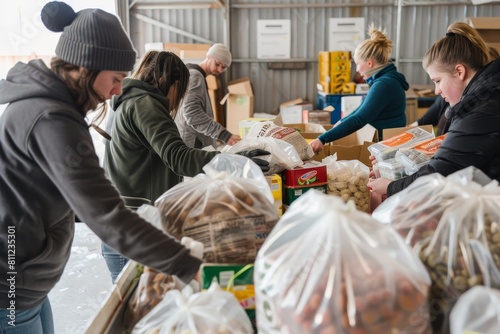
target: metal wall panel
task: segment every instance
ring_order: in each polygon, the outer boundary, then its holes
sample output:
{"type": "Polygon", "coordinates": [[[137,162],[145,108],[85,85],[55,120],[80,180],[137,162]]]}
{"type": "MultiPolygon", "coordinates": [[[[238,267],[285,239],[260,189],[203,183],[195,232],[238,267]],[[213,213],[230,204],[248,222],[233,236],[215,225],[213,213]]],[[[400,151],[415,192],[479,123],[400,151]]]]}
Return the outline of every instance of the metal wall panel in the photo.
{"type": "MultiPolygon", "coordinates": [[[[394,43],[393,56],[399,69],[406,77],[408,82],[419,84],[431,84],[421,65],[421,59],[433,42],[444,36],[448,25],[456,21],[463,21],[466,17],[485,16],[500,16],[500,4],[492,4],[476,6],[466,1],[344,0],[224,0],[225,7],[217,7],[217,1],[202,2],[198,1],[143,1],[133,2],[129,13],[131,37],[141,56],[144,51],[144,44],[148,42],[176,42],[180,43],[219,42],[229,44],[233,55],[233,64],[224,79],[229,80],[242,77],[250,77],[254,90],[256,112],[274,112],[281,102],[301,97],[315,102],[317,94],[318,69],[317,56],[319,51],[328,50],[328,28],[329,18],[342,17],[365,17],[366,28],[371,23],[386,29],[389,37],[394,43]],[[268,60],[257,59],[257,23],[258,19],[291,19],[291,59],[285,62],[306,62],[306,69],[294,70],[273,70],[268,68],[268,60]],[[141,9],[141,4],[158,4],[156,9],[141,9]],[[205,9],[200,7],[213,3],[217,8],[205,9]],[[155,20],[153,24],[147,22],[144,17],[155,20]]],[[[124,6],[127,1],[120,0],[119,5],[124,6]]]]}

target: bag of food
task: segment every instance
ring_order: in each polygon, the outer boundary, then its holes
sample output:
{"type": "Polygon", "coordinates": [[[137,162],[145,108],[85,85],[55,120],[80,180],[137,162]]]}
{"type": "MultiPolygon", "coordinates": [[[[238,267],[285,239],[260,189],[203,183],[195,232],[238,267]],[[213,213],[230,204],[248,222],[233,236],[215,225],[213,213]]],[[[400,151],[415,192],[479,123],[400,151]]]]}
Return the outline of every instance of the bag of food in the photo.
{"type": "Polygon", "coordinates": [[[404,166],[405,172],[407,175],[411,175],[418,171],[422,167],[427,164],[428,164],[433,155],[437,152],[446,136],[445,134],[439,136],[417,144],[411,147],[407,148],[403,148],[397,151],[395,159],[404,166]]]}
{"type": "Polygon", "coordinates": [[[370,212],[370,191],[367,186],[370,171],[369,168],[358,160],[347,160],[337,161],[337,157],[336,153],[334,155],[326,157],[322,161],[327,167],[328,188],[326,192],[330,195],[335,195],[340,197],[345,202],[352,200],[358,209],[365,212],[370,212]]]}
{"type": "Polygon", "coordinates": [[[244,310],[234,296],[230,293],[222,290],[214,283],[208,291],[193,293],[192,289],[188,286],[181,291],[177,290],[172,290],[167,292],[163,300],[134,327],[133,334],[167,333],[176,334],[203,334],[207,333],[222,334],[253,334],[252,326],[249,319],[244,310]]]}
{"type": "MultiPolygon", "coordinates": [[[[181,289],[187,285],[175,276],[161,273],[149,267],[145,266],[137,284],[136,288],[129,300],[126,307],[124,317],[124,327],[126,332],[129,333],[136,323],[149,313],[154,307],[162,301],[166,293],[173,289],[181,289]]],[[[138,208],[137,213],[144,219],[161,230],[161,213],[159,209],[148,204],[144,204],[138,208]]],[[[203,245],[187,237],[182,237],[181,242],[186,248],[190,250],[190,254],[201,259],[203,252],[203,245]]],[[[194,291],[200,291],[199,283],[193,280],[190,284],[194,291]]]]}
{"type": "Polygon", "coordinates": [[[272,175],[281,172],[287,168],[292,168],[303,165],[303,162],[294,146],[280,139],[276,139],[271,137],[264,137],[262,138],[247,138],[238,142],[232,146],[226,145],[222,150],[222,152],[229,153],[237,153],[243,151],[258,149],[262,149],[271,153],[268,155],[257,157],[269,163],[269,171],[265,172],[265,175],[272,175]]]}
{"type": "Polygon", "coordinates": [[[260,250],[254,265],[254,277],[256,293],[257,325],[260,333],[343,333],[347,334],[362,333],[393,333],[398,330],[402,333],[428,333],[429,326],[426,300],[430,279],[423,265],[399,235],[388,225],[379,224],[368,214],[355,209],[353,202],[345,203],[337,197],[322,194],[315,190],[310,190],[290,205],[289,209],[282,217],[260,250]]]}
{"type": "Polygon", "coordinates": [[[304,138],[296,129],[288,127],[279,126],[270,121],[265,122],[258,122],[251,127],[246,137],[246,139],[265,137],[270,137],[283,140],[294,146],[299,155],[302,161],[308,160],[312,158],[314,154],[311,147],[304,138]]]}
{"type": "Polygon", "coordinates": [[[173,187],[157,199],[155,206],[159,208],[161,212],[163,230],[179,239],[186,236],[200,242],[204,245],[203,261],[207,262],[222,263],[237,263],[248,264],[254,261],[258,250],[278,220],[278,215],[273,203],[273,196],[266,180],[259,167],[249,159],[238,155],[221,153],[203,168],[207,174],[200,174],[189,180],[173,187]],[[256,174],[260,178],[246,178],[241,175],[256,174]],[[249,169],[253,169],[253,173],[247,173],[249,169]]]}
{"type": "Polygon", "coordinates": [[[483,184],[487,177],[475,168],[470,167],[445,177],[436,173],[419,178],[403,191],[388,198],[373,213],[373,217],[381,222],[390,224],[420,256],[432,279],[432,284],[429,295],[429,299],[433,329],[437,332],[449,332],[449,317],[451,309],[461,294],[478,284],[496,288],[500,288],[500,188],[497,181],[492,181],[483,185],[474,181],[478,180],[483,184]]]}
{"type": "Polygon", "coordinates": [[[415,145],[421,142],[431,139],[435,137],[433,133],[428,132],[421,128],[417,127],[408,130],[400,134],[371,145],[367,148],[373,156],[375,156],[376,160],[380,162],[388,159],[395,158],[396,152],[400,149],[410,147],[415,145]]]}
{"type": "Polygon", "coordinates": [[[475,286],[460,296],[457,302],[451,311],[450,324],[451,334],[462,334],[466,333],[473,334],[496,334],[500,333],[500,290],[490,288],[483,286],[475,286]]]}

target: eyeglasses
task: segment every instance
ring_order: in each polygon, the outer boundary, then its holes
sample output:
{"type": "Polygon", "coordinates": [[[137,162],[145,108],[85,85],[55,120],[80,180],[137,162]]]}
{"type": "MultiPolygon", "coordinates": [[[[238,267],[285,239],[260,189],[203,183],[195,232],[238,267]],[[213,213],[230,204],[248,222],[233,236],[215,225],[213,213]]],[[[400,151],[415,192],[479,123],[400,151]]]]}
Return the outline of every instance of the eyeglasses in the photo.
{"type": "Polygon", "coordinates": [[[227,66],[220,62],[214,59],[215,63],[215,66],[222,69],[220,70],[223,72],[227,70],[228,66],[227,66]]]}

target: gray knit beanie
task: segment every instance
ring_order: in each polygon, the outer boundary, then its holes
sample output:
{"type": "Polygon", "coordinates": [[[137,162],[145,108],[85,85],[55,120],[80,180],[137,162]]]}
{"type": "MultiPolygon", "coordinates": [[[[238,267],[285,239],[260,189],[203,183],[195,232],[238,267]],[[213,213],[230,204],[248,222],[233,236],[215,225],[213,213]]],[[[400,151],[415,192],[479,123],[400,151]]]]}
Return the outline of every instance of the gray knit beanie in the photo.
{"type": "Polygon", "coordinates": [[[228,67],[231,65],[232,61],[232,56],[230,51],[224,45],[220,43],[215,43],[217,44],[214,44],[209,48],[207,52],[207,56],[209,56],[221,62],[228,67]]]}
{"type": "Polygon", "coordinates": [[[55,51],[56,56],[68,63],[94,70],[131,71],[136,60],[136,52],[119,19],[114,15],[99,9],[85,9],[76,13],[70,6],[63,2],[52,1],[46,4],[43,8],[41,14],[42,21],[47,28],[54,32],[62,32],[55,51]]]}

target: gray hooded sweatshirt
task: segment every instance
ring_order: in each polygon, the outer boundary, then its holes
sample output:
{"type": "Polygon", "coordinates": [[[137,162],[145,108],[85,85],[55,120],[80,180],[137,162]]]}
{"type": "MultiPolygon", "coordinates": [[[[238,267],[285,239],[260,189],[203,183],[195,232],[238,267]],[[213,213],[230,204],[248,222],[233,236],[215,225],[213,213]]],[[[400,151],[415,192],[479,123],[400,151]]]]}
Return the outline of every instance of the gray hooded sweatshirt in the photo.
{"type": "Polygon", "coordinates": [[[127,257],[160,271],[176,275],[188,282],[196,273],[200,264],[199,260],[190,256],[188,250],[125,207],[116,190],[105,176],[95,153],[83,110],[79,110],[65,84],[40,60],[32,60],[28,64],[18,63],[9,71],[6,80],[0,80],[0,103],[10,103],[0,118],[0,259],[0,308],[5,309],[14,303],[17,310],[29,309],[40,305],[60,278],[70,255],[74,229],[74,213],[78,215],[102,241],[127,257]],[[16,260],[8,263],[9,255],[16,260]],[[10,295],[15,286],[14,296],[10,295]]]}

